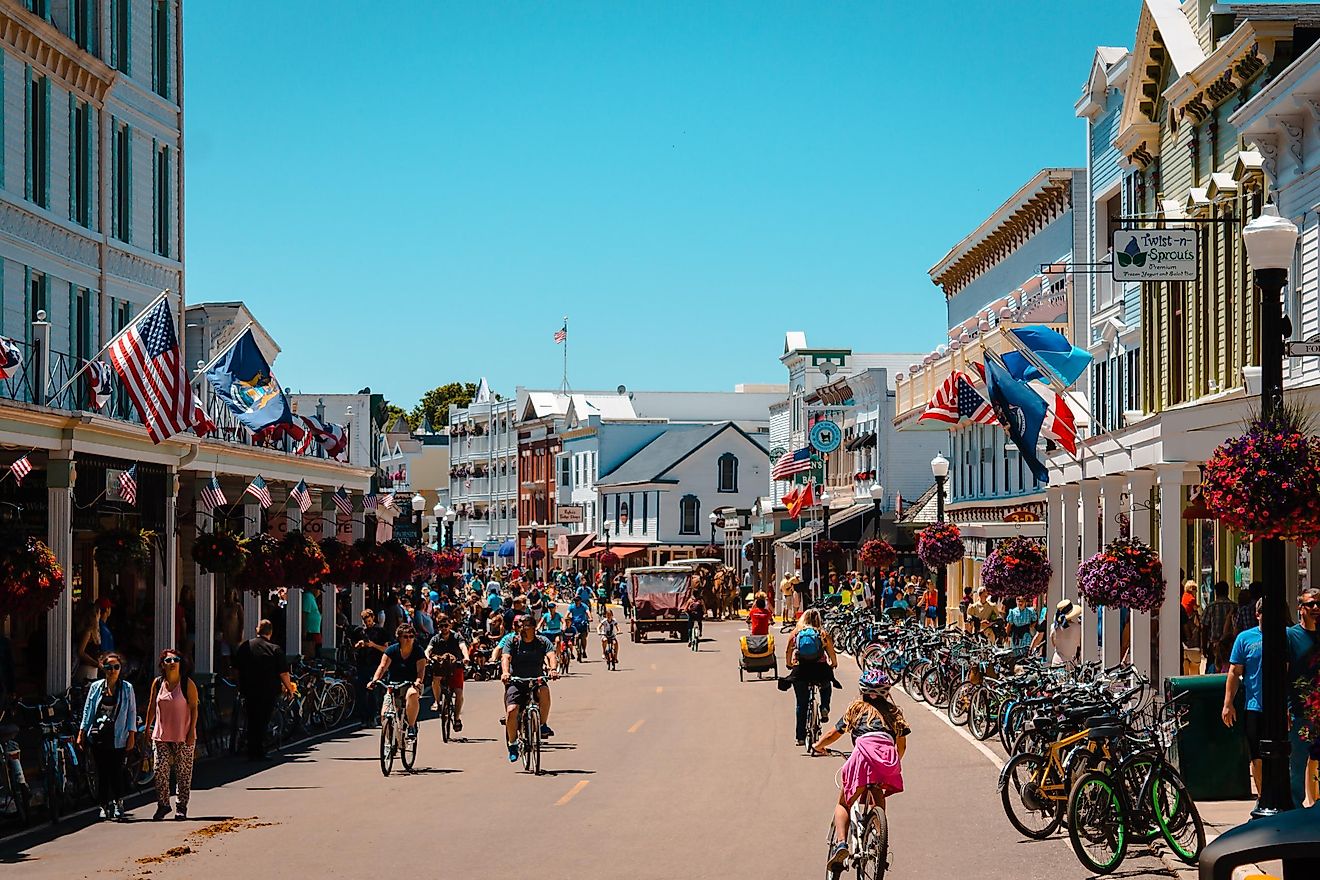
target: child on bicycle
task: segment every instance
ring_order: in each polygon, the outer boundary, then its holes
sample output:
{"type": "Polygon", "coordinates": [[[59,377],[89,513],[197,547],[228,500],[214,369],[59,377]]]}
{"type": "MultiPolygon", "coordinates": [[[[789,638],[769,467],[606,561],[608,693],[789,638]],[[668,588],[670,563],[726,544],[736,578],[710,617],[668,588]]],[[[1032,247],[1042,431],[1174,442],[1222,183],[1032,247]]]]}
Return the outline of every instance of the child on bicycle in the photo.
{"type": "Polygon", "coordinates": [[[886,796],[903,791],[901,760],[906,748],[906,737],[911,733],[902,713],[890,696],[892,682],[882,668],[867,668],[859,679],[860,698],[850,705],[833,728],[826,732],[813,747],[814,753],[821,754],[845,732],[851,733],[854,749],[843,766],[841,793],[834,810],[834,844],[829,854],[828,869],[838,876],[850,855],[848,841],[851,807],[868,788],[877,795],[877,807],[884,810],[886,796]]]}
{"type": "Polygon", "coordinates": [[[602,652],[607,661],[612,655],[617,663],[618,641],[617,637],[618,627],[612,608],[607,607],[598,627],[598,631],[602,641],[602,652]]]}

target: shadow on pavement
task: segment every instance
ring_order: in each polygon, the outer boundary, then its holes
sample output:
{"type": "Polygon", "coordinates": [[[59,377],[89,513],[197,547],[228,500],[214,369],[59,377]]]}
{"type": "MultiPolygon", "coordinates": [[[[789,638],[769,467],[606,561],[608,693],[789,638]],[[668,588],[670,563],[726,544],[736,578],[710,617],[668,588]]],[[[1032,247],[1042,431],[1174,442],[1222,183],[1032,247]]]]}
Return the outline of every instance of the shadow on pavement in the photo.
{"type": "Polygon", "coordinates": [[[597,772],[593,770],[571,769],[550,770],[542,768],[541,775],[545,776],[572,775],[593,775],[597,772]]]}

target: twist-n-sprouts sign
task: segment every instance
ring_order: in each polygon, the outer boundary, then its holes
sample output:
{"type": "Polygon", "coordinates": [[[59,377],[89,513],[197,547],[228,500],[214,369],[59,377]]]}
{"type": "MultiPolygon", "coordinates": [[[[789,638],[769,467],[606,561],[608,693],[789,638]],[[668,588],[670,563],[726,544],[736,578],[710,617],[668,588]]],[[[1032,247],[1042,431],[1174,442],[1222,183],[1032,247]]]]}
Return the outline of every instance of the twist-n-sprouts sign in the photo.
{"type": "Polygon", "coordinates": [[[1113,233],[1112,273],[1115,281],[1194,281],[1197,277],[1198,255],[1198,237],[1195,230],[1154,229],[1150,230],[1118,230],[1113,233]]]}

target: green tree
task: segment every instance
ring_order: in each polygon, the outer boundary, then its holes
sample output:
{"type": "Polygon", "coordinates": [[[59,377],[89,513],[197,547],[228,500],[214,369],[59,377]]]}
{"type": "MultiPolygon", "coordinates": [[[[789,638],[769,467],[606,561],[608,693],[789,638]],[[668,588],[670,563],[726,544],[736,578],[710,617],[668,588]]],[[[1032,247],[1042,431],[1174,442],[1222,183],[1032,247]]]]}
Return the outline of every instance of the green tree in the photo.
{"type": "Polygon", "coordinates": [[[408,420],[412,424],[406,411],[397,405],[387,401],[384,405],[384,421],[382,427],[387,428],[393,424],[397,418],[401,416],[408,420]]]}
{"type": "Polygon", "coordinates": [[[428,419],[435,430],[449,424],[448,409],[451,403],[461,408],[469,405],[477,391],[477,384],[470,382],[452,382],[427,391],[408,416],[410,424],[416,429],[421,425],[424,419],[428,419]]]}

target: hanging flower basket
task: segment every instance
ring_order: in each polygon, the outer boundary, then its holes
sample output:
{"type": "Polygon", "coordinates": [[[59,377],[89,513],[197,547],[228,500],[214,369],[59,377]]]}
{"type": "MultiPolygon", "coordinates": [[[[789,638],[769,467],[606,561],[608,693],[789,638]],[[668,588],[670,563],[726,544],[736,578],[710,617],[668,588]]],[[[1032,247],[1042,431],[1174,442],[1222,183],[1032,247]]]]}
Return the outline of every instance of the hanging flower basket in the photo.
{"type": "Polygon", "coordinates": [[[463,568],[463,557],[459,552],[452,550],[445,550],[435,555],[434,569],[437,575],[442,578],[451,577],[463,568]]]}
{"type": "Polygon", "coordinates": [[[612,568],[620,562],[620,556],[611,550],[606,550],[596,556],[597,560],[602,567],[607,568],[612,568]]]}
{"type": "Polygon", "coordinates": [[[245,564],[238,574],[236,585],[241,589],[260,596],[286,583],[280,542],[271,535],[261,534],[246,538],[241,545],[247,553],[245,564]]]}
{"type": "Polygon", "coordinates": [[[544,559],[546,554],[544,549],[538,546],[533,547],[528,549],[526,553],[527,559],[532,562],[538,562],[543,559],[544,559]]]}
{"type": "Polygon", "coordinates": [[[1308,549],[1320,542],[1320,438],[1311,434],[1307,416],[1298,406],[1282,406],[1269,421],[1259,418],[1249,423],[1246,432],[1219,445],[1207,463],[1203,476],[1202,500],[1207,508],[1230,528],[1246,535],[1252,541],[1275,538],[1293,541],[1308,549]]]}
{"type": "Polygon", "coordinates": [[[335,538],[326,538],[319,543],[328,568],[325,580],[338,585],[346,585],[358,582],[361,578],[362,566],[361,555],[356,545],[343,542],[335,538]]]}
{"type": "Polygon", "coordinates": [[[960,530],[955,524],[947,522],[937,522],[918,532],[917,552],[924,564],[932,570],[949,565],[962,559],[965,553],[960,530]]]}
{"type": "Polygon", "coordinates": [[[864,567],[871,568],[888,569],[895,561],[897,557],[896,551],[888,542],[881,539],[870,539],[863,544],[858,556],[860,564],[864,567]]]}
{"type": "Polygon", "coordinates": [[[105,574],[116,574],[133,570],[139,570],[150,557],[152,541],[156,538],[153,531],[116,528],[102,533],[97,536],[94,543],[94,559],[99,570],[105,574]]]}
{"type": "Polygon", "coordinates": [[[1138,539],[1118,539],[1109,543],[1099,552],[1083,562],[1078,570],[1078,593],[1089,607],[1124,607],[1145,612],[1155,612],[1164,602],[1165,584],[1161,561],[1151,548],[1138,539]]]}
{"type": "Polygon", "coordinates": [[[412,550],[398,540],[391,539],[378,545],[386,561],[384,572],[387,578],[382,582],[391,586],[401,585],[410,581],[413,571],[412,550]]]}
{"type": "Polygon", "coordinates": [[[842,548],[841,544],[837,541],[826,539],[822,539],[815,542],[815,555],[819,558],[826,558],[837,554],[841,552],[842,548]]]}
{"type": "Polygon", "coordinates": [[[52,550],[42,541],[16,533],[9,533],[0,538],[0,617],[41,614],[54,607],[65,587],[64,573],[52,550]]]}
{"type": "Polygon", "coordinates": [[[436,564],[437,558],[436,554],[428,549],[423,548],[413,551],[413,570],[410,577],[415,581],[429,581],[436,573],[436,564]]]}
{"type": "Polygon", "coordinates": [[[1032,598],[1045,592],[1052,573],[1052,566],[1042,545],[1038,542],[1025,537],[1013,536],[1000,543],[989,555],[982,567],[981,574],[982,584],[997,598],[1015,599],[1021,597],[1032,598]]]}
{"type": "Polygon", "coordinates": [[[390,574],[390,559],[380,544],[374,543],[364,538],[356,540],[353,546],[358,553],[360,560],[360,575],[363,582],[375,585],[383,585],[389,582],[390,574]]]}
{"type": "Polygon", "coordinates": [[[282,541],[281,546],[287,587],[303,589],[319,584],[328,572],[329,568],[319,544],[300,530],[291,530],[282,541]]]}
{"type": "Polygon", "coordinates": [[[226,532],[199,533],[192,546],[192,559],[205,573],[231,575],[236,574],[243,568],[247,555],[238,538],[226,532]]]}

